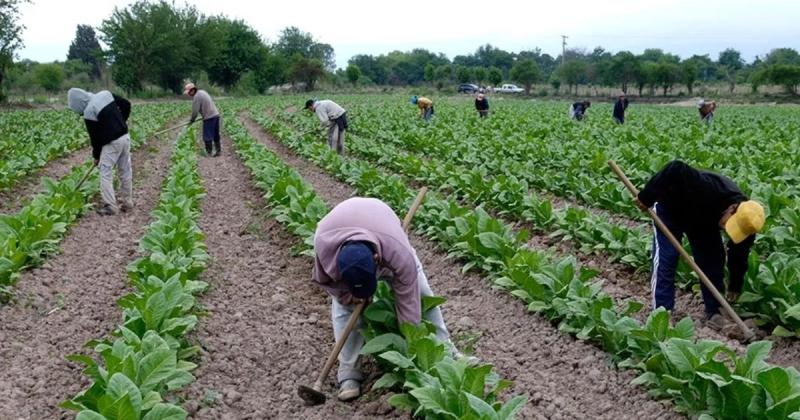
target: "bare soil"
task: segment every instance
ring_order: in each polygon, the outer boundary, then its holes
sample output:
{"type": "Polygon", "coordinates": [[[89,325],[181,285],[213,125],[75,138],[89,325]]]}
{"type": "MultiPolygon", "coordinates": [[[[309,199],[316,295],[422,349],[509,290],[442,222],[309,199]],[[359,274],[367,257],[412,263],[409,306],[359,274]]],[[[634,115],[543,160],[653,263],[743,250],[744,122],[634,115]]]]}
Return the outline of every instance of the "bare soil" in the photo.
{"type": "Polygon", "coordinates": [[[3,364],[0,374],[0,419],[47,419],[72,418],[75,414],[58,408],[57,404],[89,385],[77,365],[64,359],[68,354],[88,352],[83,347],[86,341],[107,336],[121,318],[121,313],[115,302],[127,289],[126,265],[138,256],[138,239],[143,235],[159,196],[161,182],[169,167],[170,143],[163,141],[152,141],[133,152],[135,208],[129,213],[103,217],[91,210],[80,219],[61,243],[59,255],[53,256],[41,267],[23,273],[17,285],[17,302],[0,308],[0,358],[3,364]]]}
{"type": "Polygon", "coordinates": [[[43,191],[41,180],[46,177],[58,179],[68,174],[72,169],[88,160],[91,154],[88,147],[80,149],[62,157],[52,160],[35,172],[28,175],[16,185],[5,191],[0,191],[0,214],[7,214],[16,213],[30,201],[36,193],[43,191]]]}
{"type": "MultiPolygon", "coordinates": [[[[628,385],[634,376],[632,372],[616,370],[603,351],[557,331],[547,320],[526,311],[524,304],[505,293],[491,289],[483,277],[473,274],[462,275],[459,263],[446,258],[446,253],[439,250],[430,242],[416,235],[411,236],[434,292],[447,298],[443,311],[449,327],[457,343],[466,343],[465,337],[479,337],[474,352],[480,359],[494,364],[500,375],[516,382],[509,393],[528,395],[529,401],[519,418],[552,419],[585,418],[611,419],[644,418],[679,418],[668,403],[651,400],[643,389],[628,385]]],[[[271,138],[251,120],[245,117],[244,122],[252,135],[287,162],[295,166],[304,178],[312,184],[319,195],[331,203],[336,203],[352,195],[352,191],[327,175],[320,176],[316,168],[306,163],[271,138]]],[[[313,314],[298,315],[301,319],[309,317],[319,319],[327,318],[328,305],[322,304],[317,315],[313,314]]],[[[293,403],[300,403],[296,396],[293,403]]]]}

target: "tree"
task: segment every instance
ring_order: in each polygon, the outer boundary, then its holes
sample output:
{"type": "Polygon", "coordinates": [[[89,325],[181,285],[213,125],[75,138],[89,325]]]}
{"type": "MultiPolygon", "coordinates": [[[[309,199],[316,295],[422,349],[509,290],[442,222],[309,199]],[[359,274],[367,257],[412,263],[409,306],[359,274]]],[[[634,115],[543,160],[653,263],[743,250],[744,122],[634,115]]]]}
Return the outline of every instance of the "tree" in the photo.
{"type": "Polygon", "coordinates": [[[299,28],[292,26],[282,30],[278,40],[274,46],[277,53],[285,57],[290,58],[298,54],[309,59],[314,59],[318,60],[323,64],[325,69],[333,70],[335,68],[334,51],[330,45],[317,42],[310,33],[301,31],[299,28]]]}
{"type": "Polygon", "coordinates": [[[610,72],[612,76],[611,81],[621,84],[620,85],[622,92],[627,94],[629,84],[635,81],[638,74],[641,70],[641,64],[638,58],[632,53],[628,51],[621,51],[615,55],[611,61],[610,72]]]}
{"type": "Polygon", "coordinates": [[[732,48],[728,48],[719,54],[718,62],[729,84],[729,91],[733,93],[736,83],[736,79],[738,71],[741,70],[744,65],[744,61],[741,57],[740,52],[732,48]]]}
{"type": "Polygon", "coordinates": [[[456,67],[456,78],[459,83],[467,83],[471,81],[473,76],[470,67],[460,65],[456,67]]]}
{"type": "Polygon", "coordinates": [[[424,80],[427,82],[431,83],[435,81],[436,75],[436,67],[433,63],[429,63],[425,65],[424,70],[424,80]]]}
{"type": "Polygon", "coordinates": [[[19,23],[19,6],[28,0],[0,0],[0,101],[5,101],[5,95],[3,89],[6,73],[12,64],[17,50],[23,46],[21,34],[25,27],[19,23]]]}
{"type": "Polygon", "coordinates": [[[663,96],[666,96],[668,91],[681,77],[679,65],[668,61],[663,61],[655,65],[654,72],[654,82],[661,86],[663,89],[663,96]]]}
{"type": "Polygon", "coordinates": [[[800,65],[786,64],[776,64],[769,67],[769,79],[775,84],[783,86],[788,93],[798,94],[798,85],[800,85],[800,65]]]}
{"type": "Polygon", "coordinates": [[[270,86],[280,84],[286,82],[286,73],[287,61],[282,57],[264,45],[261,52],[261,62],[258,67],[254,70],[254,85],[259,94],[263,94],[270,86]]]}
{"type": "Polygon", "coordinates": [[[556,94],[558,94],[560,89],[561,84],[561,80],[556,72],[552,72],[548,81],[551,87],[555,90],[556,94]]]}
{"type": "Polygon", "coordinates": [[[347,67],[345,72],[348,80],[353,84],[353,87],[355,87],[358,81],[361,76],[361,71],[358,66],[354,64],[347,65],[347,67]]]}
{"type": "Polygon", "coordinates": [[[638,95],[642,97],[642,92],[644,87],[649,85],[651,88],[651,96],[657,82],[656,77],[656,73],[658,65],[657,63],[649,61],[642,63],[640,70],[637,74],[635,79],[638,90],[638,95]]]}
{"type": "Polygon", "coordinates": [[[697,79],[699,72],[700,65],[698,64],[696,60],[691,59],[687,59],[682,62],[680,66],[680,71],[681,81],[687,86],[688,92],[691,95],[693,92],[693,87],[697,79]]]}
{"type": "Polygon", "coordinates": [[[305,84],[305,91],[312,91],[317,81],[324,76],[325,72],[324,65],[319,59],[311,58],[306,58],[298,53],[292,58],[292,62],[289,69],[289,77],[292,82],[295,83],[301,82],[305,84]]]}
{"type": "Polygon", "coordinates": [[[488,71],[488,75],[487,76],[489,81],[492,86],[497,86],[502,82],[503,78],[503,74],[501,69],[497,67],[490,67],[488,71]]]}
{"type": "Polygon", "coordinates": [[[487,80],[488,74],[488,72],[486,68],[482,67],[474,67],[472,70],[474,77],[475,81],[477,82],[479,86],[483,86],[483,82],[487,80]]]}
{"type": "Polygon", "coordinates": [[[67,57],[68,60],[80,60],[89,66],[89,75],[93,81],[100,78],[101,74],[101,59],[103,52],[97,38],[94,30],[90,25],[77,25],[75,38],[70,45],[67,57]]]}
{"type": "Polygon", "coordinates": [[[442,65],[436,68],[435,75],[436,84],[438,89],[441,89],[444,85],[444,83],[449,82],[452,78],[452,69],[451,65],[447,64],[446,65],[442,65]]]}
{"type": "Polygon", "coordinates": [[[65,78],[65,75],[62,66],[58,63],[50,63],[48,64],[41,64],[36,67],[34,73],[34,77],[37,84],[49,92],[55,92],[59,90],[65,78]]]}
{"type": "Polygon", "coordinates": [[[524,85],[525,94],[530,94],[530,90],[532,85],[541,79],[541,71],[535,61],[531,59],[524,59],[519,61],[511,68],[510,73],[511,79],[524,85]]]}
{"type": "Polygon", "coordinates": [[[180,93],[184,80],[210,62],[214,62],[218,53],[220,43],[212,31],[203,31],[204,17],[191,5],[180,10],[170,3],[162,1],[152,3],[145,0],[141,0],[123,9],[115,8],[110,17],[102,22],[100,29],[103,41],[109,46],[108,55],[113,65],[113,78],[122,87],[129,91],[138,91],[142,89],[143,83],[148,81],[173,92],[180,93]]]}
{"type": "Polygon", "coordinates": [[[573,86],[576,94],[578,85],[586,76],[587,64],[583,61],[576,59],[572,59],[557,68],[556,72],[558,73],[559,78],[562,82],[567,84],[570,90],[573,86]]]}
{"type": "Polygon", "coordinates": [[[211,82],[227,88],[234,86],[245,72],[256,69],[263,62],[264,44],[258,32],[241,20],[230,20],[224,17],[215,17],[208,20],[205,24],[203,30],[213,32],[208,36],[217,40],[217,53],[206,67],[206,71],[211,82]]]}

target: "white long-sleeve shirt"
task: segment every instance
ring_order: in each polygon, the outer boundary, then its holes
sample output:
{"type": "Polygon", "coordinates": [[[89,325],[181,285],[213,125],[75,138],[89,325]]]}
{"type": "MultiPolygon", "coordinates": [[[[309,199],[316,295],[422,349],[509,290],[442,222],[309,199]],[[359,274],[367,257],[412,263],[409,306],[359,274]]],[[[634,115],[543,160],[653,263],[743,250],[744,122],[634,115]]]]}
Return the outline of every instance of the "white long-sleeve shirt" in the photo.
{"type": "Polygon", "coordinates": [[[334,120],[338,118],[347,111],[346,110],[331,100],[321,100],[316,102],[315,103],[315,113],[324,127],[330,127],[334,120]]]}

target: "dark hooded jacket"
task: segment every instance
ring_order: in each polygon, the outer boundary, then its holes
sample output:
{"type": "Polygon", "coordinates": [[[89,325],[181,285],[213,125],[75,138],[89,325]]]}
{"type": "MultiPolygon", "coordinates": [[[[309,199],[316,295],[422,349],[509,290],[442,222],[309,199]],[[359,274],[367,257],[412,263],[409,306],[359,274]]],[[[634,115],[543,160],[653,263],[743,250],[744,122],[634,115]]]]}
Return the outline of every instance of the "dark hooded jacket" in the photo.
{"type": "Polygon", "coordinates": [[[131,111],[131,105],[129,101],[113,94],[106,90],[93,94],[77,88],[71,88],[68,93],[68,105],[70,109],[83,116],[92,145],[92,154],[95,160],[99,160],[103,146],[104,146],[128,133],[127,121],[131,111]]]}

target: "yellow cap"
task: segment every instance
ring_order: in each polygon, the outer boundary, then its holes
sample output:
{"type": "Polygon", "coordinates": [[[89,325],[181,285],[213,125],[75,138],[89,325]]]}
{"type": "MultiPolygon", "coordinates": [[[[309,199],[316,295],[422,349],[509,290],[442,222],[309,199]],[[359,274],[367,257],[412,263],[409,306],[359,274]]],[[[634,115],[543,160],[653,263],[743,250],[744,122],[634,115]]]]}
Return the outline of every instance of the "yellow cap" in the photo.
{"type": "Polygon", "coordinates": [[[742,242],[751,235],[761,231],[765,222],[765,215],[763,207],[757,202],[751,200],[740,203],[736,211],[728,220],[725,225],[725,230],[733,242],[737,244],[742,242]]]}

